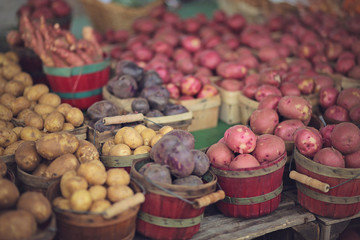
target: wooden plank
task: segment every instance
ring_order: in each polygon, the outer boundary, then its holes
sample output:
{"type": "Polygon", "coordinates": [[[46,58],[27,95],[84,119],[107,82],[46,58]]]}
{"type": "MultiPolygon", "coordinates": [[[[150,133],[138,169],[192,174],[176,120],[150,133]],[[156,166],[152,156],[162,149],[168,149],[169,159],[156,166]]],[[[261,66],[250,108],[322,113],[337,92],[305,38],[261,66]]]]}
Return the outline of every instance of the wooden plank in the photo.
{"type": "Polygon", "coordinates": [[[292,229],[296,231],[303,239],[311,239],[315,240],[320,238],[320,228],[316,221],[315,221],[295,226],[292,227],[292,229]]]}
{"type": "Polygon", "coordinates": [[[319,222],[325,225],[332,225],[338,223],[347,221],[352,219],[359,218],[360,216],[360,211],[359,213],[353,216],[345,218],[337,219],[329,218],[318,216],[316,216],[319,222]]]}

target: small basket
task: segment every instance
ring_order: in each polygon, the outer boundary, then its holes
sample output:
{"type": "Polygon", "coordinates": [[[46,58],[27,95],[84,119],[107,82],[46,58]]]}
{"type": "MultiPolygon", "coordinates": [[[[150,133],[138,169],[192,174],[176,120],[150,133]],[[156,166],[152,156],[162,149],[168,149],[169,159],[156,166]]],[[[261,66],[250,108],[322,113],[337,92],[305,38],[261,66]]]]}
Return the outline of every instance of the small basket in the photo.
{"type": "Polygon", "coordinates": [[[121,29],[130,29],[134,20],[140,17],[146,16],[153,8],[162,4],[164,0],[156,0],[142,7],[137,8],[131,7],[127,7],[117,3],[103,3],[98,0],[80,0],[95,29],[101,32],[104,32],[110,29],[118,30],[121,29]]]}
{"type": "Polygon", "coordinates": [[[110,72],[110,60],[107,59],[101,62],[77,67],[67,67],[63,68],[55,67],[49,67],[43,66],[44,72],[54,93],[58,94],[61,98],[63,103],[68,103],[75,107],[86,110],[89,107],[96,102],[102,100],[102,87],[106,85],[108,81],[110,72]]]}

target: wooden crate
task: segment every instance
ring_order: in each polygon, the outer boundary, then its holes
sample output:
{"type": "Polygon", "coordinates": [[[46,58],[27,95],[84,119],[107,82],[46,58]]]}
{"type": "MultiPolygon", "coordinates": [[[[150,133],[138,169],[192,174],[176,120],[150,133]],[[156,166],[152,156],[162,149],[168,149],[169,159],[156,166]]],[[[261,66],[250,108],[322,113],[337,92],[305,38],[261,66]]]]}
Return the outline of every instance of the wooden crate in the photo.
{"type": "Polygon", "coordinates": [[[220,104],[221,106],[221,98],[219,93],[216,96],[205,98],[189,100],[179,100],[177,101],[171,100],[172,102],[181,104],[191,111],[192,111],[193,115],[193,119],[191,124],[189,127],[188,131],[194,131],[211,128],[216,127],[218,123],[220,104]]]}

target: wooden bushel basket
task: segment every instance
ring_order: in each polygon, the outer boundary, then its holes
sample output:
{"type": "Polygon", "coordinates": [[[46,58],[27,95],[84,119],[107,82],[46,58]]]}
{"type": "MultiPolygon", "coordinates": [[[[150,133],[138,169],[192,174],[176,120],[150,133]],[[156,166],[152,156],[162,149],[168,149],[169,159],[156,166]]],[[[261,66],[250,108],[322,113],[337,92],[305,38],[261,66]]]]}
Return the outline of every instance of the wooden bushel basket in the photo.
{"type": "MultiPolygon", "coordinates": [[[[81,240],[79,239],[94,240],[102,239],[111,240],[116,240],[120,239],[125,240],[132,240],[135,234],[136,217],[140,208],[140,204],[144,199],[143,193],[138,185],[131,181],[130,186],[135,192],[134,196],[116,203],[107,209],[102,213],[79,212],[68,210],[63,210],[56,207],[52,207],[56,216],[58,233],[56,239],[63,240],[81,240]]],[[[56,197],[61,196],[60,187],[60,183],[58,182],[51,185],[46,193],[47,198],[52,202],[56,197]]]]}
{"type": "Polygon", "coordinates": [[[199,231],[200,225],[203,215],[206,206],[224,198],[224,192],[220,190],[216,192],[216,185],[217,179],[215,175],[209,171],[203,176],[204,184],[199,186],[187,186],[159,183],[154,183],[146,179],[138,171],[142,166],[151,160],[139,160],[135,161],[131,169],[131,176],[142,184],[146,190],[145,201],[142,205],[138,216],[136,229],[140,234],[153,239],[161,239],[165,240],[175,239],[179,240],[184,239],[189,239],[199,231]]]}
{"type": "Polygon", "coordinates": [[[270,213],[276,210],[281,200],[281,194],[283,186],[282,181],[285,163],[286,163],[286,154],[284,153],[281,157],[265,165],[252,168],[246,168],[239,170],[230,170],[213,166],[211,166],[211,170],[217,175],[219,185],[226,195],[222,201],[217,202],[217,207],[225,216],[250,218],[259,217],[270,213]]]}
{"type": "Polygon", "coordinates": [[[311,212],[324,217],[337,218],[343,218],[352,216],[360,212],[360,168],[340,168],[332,167],[317,163],[301,154],[296,148],[294,151],[294,156],[296,167],[296,171],[290,172],[290,178],[291,178],[297,181],[297,195],[300,205],[311,212]]]}
{"type": "Polygon", "coordinates": [[[139,160],[145,160],[149,158],[149,153],[145,153],[143,154],[132,155],[126,156],[120,156],[122,157],[116,156],[100,156],[100,159],[101,161],[107,169],[112,168],[123,168],[128,172],[130,173],[131,166],[132,166],[134,161],[139,160]]]}

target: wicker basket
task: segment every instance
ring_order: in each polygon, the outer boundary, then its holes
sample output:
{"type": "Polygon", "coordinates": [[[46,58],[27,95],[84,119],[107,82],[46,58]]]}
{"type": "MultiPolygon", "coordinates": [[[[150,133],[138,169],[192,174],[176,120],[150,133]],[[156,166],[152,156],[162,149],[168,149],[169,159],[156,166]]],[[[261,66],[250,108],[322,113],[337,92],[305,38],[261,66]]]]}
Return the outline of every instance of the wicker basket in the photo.
{"type": "Polygon", "coordinates": [[[127,7],[117,3],[103,3],[98,0],[80,0],[95,29],[101,32],[104,32],[109,29],[115,29],[113,30],[124,29],[130,29],[134,20],[140,17],[146,16],[150,11],[153,8],[162,4],[164,0],[156,0],[143,7],[135,8],[131,7],[127,7]]]}

